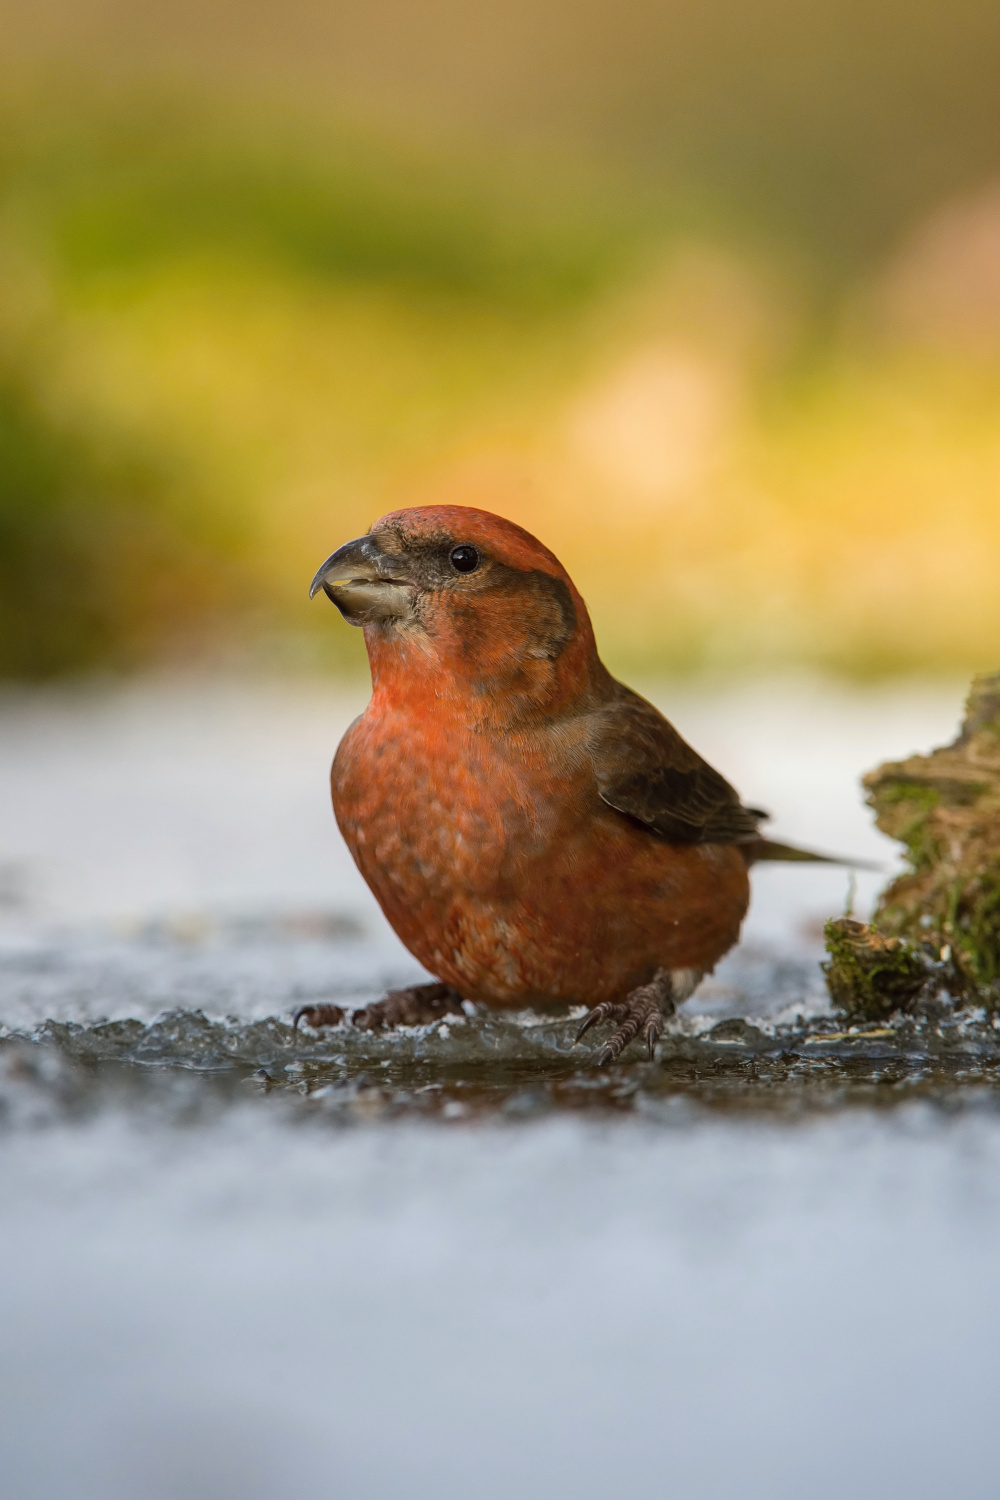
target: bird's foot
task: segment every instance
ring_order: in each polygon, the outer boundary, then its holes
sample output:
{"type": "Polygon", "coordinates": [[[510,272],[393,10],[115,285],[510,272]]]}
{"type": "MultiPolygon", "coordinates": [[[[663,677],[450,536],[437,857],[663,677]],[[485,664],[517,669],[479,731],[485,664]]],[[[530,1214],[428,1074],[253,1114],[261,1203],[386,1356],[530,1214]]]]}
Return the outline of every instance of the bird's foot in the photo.
{"type": "Polygon", "coordinates": [[[457,991],[442,983],[431,983],[388,992],[384,999],[355,1011],[352,1017],[353,1025],[362,1031],[426,1024],[449,1015],[464,1015],[462,997],[457,991]]]}
{"type": "MultiPolygon", "coordinates": [[[[442,983],[431,983],[389,992],[383,1000],[353,1011],[351,1022],[359,1030],[372,1030],[430,1023],[450,1014],[464,1014],[459,993],[442,983]]],[[[293,1029],[303,1021],[313,1028],[338,1025],[348,1013],[338,1005],[303,1005],[294,1012],[293,1029]]]]}
{"type": "Polygon", "coordinates": [[[329,1004],[304,1005],[295,1010],[293,1017],[293,1029],[297,1030],[301,1021],[305,1021],[310,1027],[317,1028],[338,1025],[344,1018],[346,1013],[344,1009],[338,1006],[329,1004]]]}
{"type": "Polygon", "coordinates": [[[678,1004],[689,997],[700,980],[702,974],[692,970],[671,970],[660,968],[649,983],[632,991],[623,1003],[605,1002],[594,1008],[584,1020],[577,1037],[578,1042],[593,1025],[608,1021],[617,1023],[615,1030],[594,1057],[595,1066],[604,1066],[616,1061],[627,1046],[641,1033],[645,1039],[650,1060],[654,1058],[656,1045],[667,1017],[673,1014],[678,1004]]]}
{"type": "Polygon", "coordinates": [[[663,1027],[665,1016],[674,1012],[674,1003],[671,996],[669,971],[660,970],[650,983],[631,992],[623,1004],[605,1003],[596,1007],[585,1020],[578,1036],[579,1041],[590,1026],[608,1020],[617,1023],[616,1028],[597,1053],[593,1061],[598,1066],[603,1066],[616,1061],[623,1051],[641,1032],[645,1039],[650,1060],[654,1058],[656,1044],[663,1027]]]}

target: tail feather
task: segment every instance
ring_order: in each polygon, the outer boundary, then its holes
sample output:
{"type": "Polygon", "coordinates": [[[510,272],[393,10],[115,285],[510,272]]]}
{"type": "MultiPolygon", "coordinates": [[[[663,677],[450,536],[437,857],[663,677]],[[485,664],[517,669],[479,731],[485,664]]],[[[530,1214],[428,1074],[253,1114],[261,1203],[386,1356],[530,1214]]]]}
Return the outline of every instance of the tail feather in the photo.
{"type": "Polygon", "coordinates": [[[822,863],[879,872],[883,867],[879,863],[852,857],[822,854],[765,838],[758,838],[742,843],[741,847],[748,864],[767,861],[822,863]]]}

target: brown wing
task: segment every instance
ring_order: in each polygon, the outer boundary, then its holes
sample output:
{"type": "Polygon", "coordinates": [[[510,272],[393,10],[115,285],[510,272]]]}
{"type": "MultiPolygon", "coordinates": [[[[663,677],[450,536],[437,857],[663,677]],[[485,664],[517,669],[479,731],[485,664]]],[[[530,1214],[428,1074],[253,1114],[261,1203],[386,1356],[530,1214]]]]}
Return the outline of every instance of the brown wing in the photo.
{"type": "Polygon", "coordinates": [[[623,685],[615,684],[615,695],[608,705],[594,714],[589,746],[601,798],[615,809],[639,821],[672,843],[739,843],[759,838],[758,824],[768,815],[758,810],[745,808],[729,783],[694,751],[655,707],[623,685]]]}

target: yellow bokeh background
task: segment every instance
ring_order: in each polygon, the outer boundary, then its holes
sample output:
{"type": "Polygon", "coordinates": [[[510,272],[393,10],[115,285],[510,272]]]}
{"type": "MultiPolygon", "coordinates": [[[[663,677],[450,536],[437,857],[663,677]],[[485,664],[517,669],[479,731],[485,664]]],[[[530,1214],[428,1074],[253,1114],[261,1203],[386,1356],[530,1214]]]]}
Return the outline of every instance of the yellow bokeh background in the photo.
{"type": "MultiPolygon", "coordinates": [[[[625,668],[732,671],[806,665],[859,676],[995,667],[1000,648],[1000,122],[990,136],[981,76],[1000,37],[975,6],[958,7],[950,52],[930,22],[892,52],[893,6],[876,7],[886,34],[867,60],[848,6],[826,3],[816,36],[780,7],[761,11],[762,37],[743,65],[720,6],[707,17],[684,9],[688,52],[667,47],[658,11],[629,10],[633,49],[549,48],[551,95],[532,49],[535,23],[515,8],[493,62],[483,38],[452,32],[453,51],[432,45],[451,13],[411,7],[352,13],[352,45],[334,46],[309,6],[272,57],[275,12],[251,8],[246,34],[224,59],[218,41],[241,30],[236,15],[216,11],[211,28],[135,6],[88,20],[80,9],[20,13],[7,41],[0,223],[0,671],[25,676],[206,658],[357,665],[357,645],[305,604],[307,580],[323,556],[389,508],[444,500],[493,508],[534,530],[563,558],[589,602],[608,661],[625,668]],[[955,124],[934,152],[919,123],[936,109],[955,124]],[[687,58],[680,102],[662,92],[687,58]],[[827,68],[835,36],[849,51],[827,68]]],[[[608,21],[601,9],[553,9],[551,27],[608,21]]]]}

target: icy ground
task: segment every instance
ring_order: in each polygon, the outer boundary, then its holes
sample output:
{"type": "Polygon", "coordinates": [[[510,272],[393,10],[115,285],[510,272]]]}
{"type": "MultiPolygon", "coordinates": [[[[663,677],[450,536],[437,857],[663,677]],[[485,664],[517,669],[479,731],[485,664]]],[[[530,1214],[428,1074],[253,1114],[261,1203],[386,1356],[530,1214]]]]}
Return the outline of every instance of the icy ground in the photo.
{"type": "MultiPolygon", "coordinates": [[[[997,1032],[977,1016],[845,1034],[827,1012],[818,964],[820,920],[844,907],[843,870],[761,869],[744,944],[685,1008],[654,1065],[640,1059],[596,1076],[567,1016],[469,1017],[391,1037],[291,1032],[290,1012],[309,1000],[359,1004],[420,972],[386,929],[335,835],[325,777],[336,738],[364,700],[314,683],[154,682],[117,690],[12,694],[0,702],[0,1474],[16,1500],[259,1497],[308,1492],[357,1499],[668,1494],[673,1500],[995,1495],[991,1419],[998,1346],[1000,1202],[997,1032]]],[[[757,804],[774,809],[774,836],[891,861],[856,792],[862,769],[949,738],[959,717],[960,686],[851,692],[806,680],[743,689],[653,692],[684,733],[757,804]]],[[[863,910],[880,877],[860,876],[856,903],[863,910]]]]}

